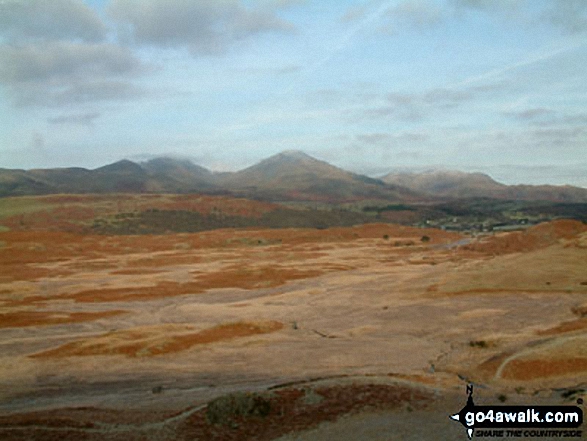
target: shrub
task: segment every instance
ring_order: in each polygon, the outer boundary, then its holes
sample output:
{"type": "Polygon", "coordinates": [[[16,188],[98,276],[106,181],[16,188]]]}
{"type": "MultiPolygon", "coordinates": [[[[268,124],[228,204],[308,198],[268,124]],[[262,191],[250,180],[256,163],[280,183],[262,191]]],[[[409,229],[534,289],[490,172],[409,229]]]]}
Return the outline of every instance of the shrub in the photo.
{"type": "Polygon", "coordinates": [[[486,348],[490,345],[484,340],[479,340],[475,341],[470,341],[469,344],[472,347],[482,348],[486,348]]]}
{"type": "Polygon", "coordinates": [[[252,417],[250,416],[264,417],[268,415],[270,411],[271,405],[269,400],[256,393],[246,393],[240,392],[220,397],[210,402],[207,407],[206,416],[210,423],[215,424],[230,425],[234,422],[235,417],[252,417]]]}

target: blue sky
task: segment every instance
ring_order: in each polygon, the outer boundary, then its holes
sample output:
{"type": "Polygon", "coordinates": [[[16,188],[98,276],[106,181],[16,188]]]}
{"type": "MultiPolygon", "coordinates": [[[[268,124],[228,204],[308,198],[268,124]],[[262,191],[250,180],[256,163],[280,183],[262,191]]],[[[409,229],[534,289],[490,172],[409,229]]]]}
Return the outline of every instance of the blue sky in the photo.
{"type": "Polygon", "coordinates": [[[505,183],[545,183],[587,186],[587,2],[581,0],[369,0],[365,1],[239,0],[1,0],[0,5],[0,167],[19,168],[78,166],[93,168],[124,158],[138,160],[161,155],[188,157],[202,165],[218,171],[241,169],[280,151],[296,149],[355,172],[378,176],[398,168],[420,169],[443,168],[485,172],[505,183]]]}

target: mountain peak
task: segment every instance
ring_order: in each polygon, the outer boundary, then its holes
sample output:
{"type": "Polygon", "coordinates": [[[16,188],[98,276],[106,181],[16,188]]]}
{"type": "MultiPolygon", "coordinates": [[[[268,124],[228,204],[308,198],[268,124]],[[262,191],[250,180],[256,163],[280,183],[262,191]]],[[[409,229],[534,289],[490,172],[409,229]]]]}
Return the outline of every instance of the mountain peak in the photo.
{"type": "Polygon", "coordinates": [[[350,173],[340,169],[328,163],[315,158],[299,150],[287,150],[269,157],[250,167],[237,173],[237,174],[248,174],[250,173],[263,175],[263,180],[269,177],[282,176],[280,177],[290,176],[306,176],[313,175],[320,176],[336,174],[339,175],[350,175],[350,173]]]}
{"type": "Polygon", "coordinates": [[[285,150],[275,156],[279,156],[286,157],[296,159],[316,159],[301,150],[285,150]]]}
{"type": "Polygon", "coordinates": [[[138,164],[134,162],[127,159],[121,160],[96,169],[93,171],[108,172],[130,172],[139,173],[144,172],[143,168],[138,164]]]}
{"type": "Polygon", "coordinates": [[[272,156],[261,161],[259,164],[275,163],[279,163],[283,162],[287,163],[298,162],[302,162],[309,163],[307,162],[319,163],[323,162],[313,157],[302,151],[298,150],[286,150],[272,156]]]}

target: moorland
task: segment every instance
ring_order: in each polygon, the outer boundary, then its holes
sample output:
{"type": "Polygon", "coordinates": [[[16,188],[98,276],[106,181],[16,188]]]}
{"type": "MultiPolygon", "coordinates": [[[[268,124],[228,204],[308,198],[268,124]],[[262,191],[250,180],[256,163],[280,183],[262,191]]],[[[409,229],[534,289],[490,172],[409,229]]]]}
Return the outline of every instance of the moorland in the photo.
{"type": "Polygon", "coordinates": [[[477,403],[573,404],[587,394],[587,190],[574,187],[522,188],[489,183],[483,176],[437,175],[435,188],[427,177],[378,180],[346,172],[302,154],[288,152],[234,174],[216,174],[187,163],[167,159],[139,165],[126,160],[98,170],[66,169],[0,172],[0,438],[8,440],[43,439],[78,440],[194,440],[461,439],[464,429],[447,418],[464,405],[466,384],[475,384],[477,403]]]}

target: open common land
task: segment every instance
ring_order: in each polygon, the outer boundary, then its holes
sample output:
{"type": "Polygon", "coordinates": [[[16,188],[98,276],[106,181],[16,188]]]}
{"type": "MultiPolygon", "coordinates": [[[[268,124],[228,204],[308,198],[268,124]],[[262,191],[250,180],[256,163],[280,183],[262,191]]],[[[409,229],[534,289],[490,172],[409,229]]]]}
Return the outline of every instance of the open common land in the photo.
{"type": "Polygon", "coordinates": [[[465,436],[461,426],[447,419],[464,405],[466,383],[477,384],[478,403],[576,403],[587,387],[587,224],[574,220],[556,220],[518,231],[472,236],[454,232],[364,221],[346,213],[329,212],[318,227],[288,226],[283,219],[295,219],[298,224],[318,222],[313,212],[292,214],[280,205],[219,196],[169,195],[57,195],[1,199],[0,204],[0,436],[1,440],[50,439],[71,440],[272,439],[451,439],[465,436]]]}

